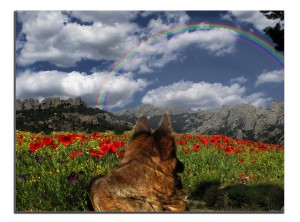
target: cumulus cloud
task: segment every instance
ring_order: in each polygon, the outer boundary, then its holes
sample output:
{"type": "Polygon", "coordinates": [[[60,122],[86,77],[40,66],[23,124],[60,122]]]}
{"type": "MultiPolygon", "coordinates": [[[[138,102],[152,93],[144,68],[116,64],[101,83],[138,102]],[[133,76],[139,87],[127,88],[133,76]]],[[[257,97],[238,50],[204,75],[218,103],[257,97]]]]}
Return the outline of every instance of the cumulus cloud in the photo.
{"type": "Polygon", "coordinates": [[[263,31],[264,28],[269,27],[273,27],[281,20],[277,19],[274,20],[266,18],[263,14],[258,11],[229,11],[229,12],[223,15],[222,17],[224,20],[235,21],[242,24],[243,23],[252,24],[257,30],[262,31],[263,31]]]}
{"type": "Polygon", "coordinates": [[[190,19],[190,17],[183,11],[167,11],[163,13],[158,17],[150,20],[146,29],[146,32],[148,32],[148,35],[153,35],[158,33],[161,31],[169,29],[176,26],[186,24],[190,19]]]}
{"type": "Polygon", "coordinates": [[[215,56],[223,56],[234,52],[237,39],[234,33],[227,29],[221,29],[202,31],[186,32],[176,35],[169,39],[165,38],[160,39],[159,41],[151,45],[147,44],[141,45],[139,49],[139,53],[133,58],[129,62],[125,63],[123,68],[128,71],[137,70],[142,73],[144,71],[149,72],[149,70],[153,70],[156,68],[160,68],[164,66],[171,61],[176,60],[180,58],[180,52],[192,44],[199,48],[207,51],[211,54],[215,56]]]}
{"type": "Polygon", "coordinates": [[[142,103],[147,104],[152,104],[157,106],[161,106],[180,107],[192,110],[205,109],[212,109],[221,107],[223,105],[233,105],[243,103],[251,104],[255,106],[265,106],[267,102],[271,101],[271,98],[266,98],[263,93],[260,92],[251,94],[252,95],[246,95],[246,91],[245,87],[243,87],[236,83],[229,85],[224,85],[220,83],[215,83],[199,82],[195,83],[190,81],[181,81],[167,86],[162,86],[152,90],[148,91],[142,99],[142,103]]]}
{"type": "Polygon", "coordinates": [[[255,81],[255,86],[258,86],[265,83],[280,83],[284,81],[284,72],[281,68],[281,70],[277,70],[266,72],[264,72],[258,76],[256,82],[255,81]]]}
{"type": "Polygon", "coordinates": [[[88,106],[95,106],[97,98],[100,92],[101,88],[106,91],[109,97],[106,105],[108,109],[121,108],[130,103],[133,97],[138,91],[142,91],[149,83],[143,79],[133,79],[133,76],[130,72],[116,78],[109,78],[109,73],[101,72],[103,73],[96,72],[90,75],[78,72],[73,72],[67,73],[54,70],[50,71],[31,72],[27,70],[16,77],[16,97],[20,99],[29,98],[35,98],[42,99],[48,97],[75,98],[73,97],[81,96],[88,106]]]}
{"type": "MultiPolygon", "coordinates": [[[[175,26],[187,23],[190,19],[188,15],[184,12],[160,12],[156,18],[150,20],[146,28],[141,28],[131,20],[137,16],[138,12],[100,12],[80,11],[70,12],[48,11],[26,11],[17,13],[18,21],[22,23],[22,28],[20,36],[24,36],[24,38],[18,37],[17,46],[18,52],[16,60],[18,64],[25,67],[39,61],[47,61],[59,67],[71,67],[76,65],[76,62],[86,59],[112,61],[117,61],[146,39],[152,35],[175,26]],[[89,25],[76,23],[70,18],[75,17],[83,22],[89,22],[89,25]]],[[[176,35],[171,38],[164,38],[151,45],[144,45],[137,55],[125,64],[123,68],[126,71],[137,71],[141,73],[147,73],[152,72],[157,68],[161,68],[170,62],[175,60],[180,59],[180,52],[188,46],[192,44],[202,49],[206,50],[211,54],[217,56],[222,56],[234,52],[235,48],[236,36],[230,30],[224,29],[213,30],[186,32],[176,35]]]]}
{"type": "MultiPolygon", "coordinates": [[[[76,62],[82,59],[107,60],[115,60],[119,58],[133,47],[138,44],[138,38],[133,33],[139,29],[135,23],[128,23],[126,20],[122,23],[104,23],[97,20],[91,25],[84,25],[69,21],[69,17],[64,13],[56,11],[41,11],[39,12],[18,12],[18,19],[22,24],[22,34],[26,36],[26,41],[19,42],[17,48],[21,48],[21,52],[17,57],[18,64],[23,66],[32,64],[38,61],[47,61],[61,67],[67,67],[74,66],[76,62]]],[[[83,20],[88,20],[86,13],[80,15],[83,20]]],[[[103,18],[112,16],[104,13],[103,18]]],[[[91,14],[89,18],[94,18],[95,14],[91,14]]],[[[104,19],[103,21],[108,21],[104,19]]]]}
{"type": "Polygon", "coordinates": [[[233,78],[229,80],[230,85],[231,84],[236,83],[238,83],[242,84],[247,82],[248,81],[246,77],[245,79],[245,76],[238,76],[240,77],[233,78]]]}
{"type": "Polygon", "coordinates": [[[138,12],[134,11],[74,11],[70,12],[70,15],[79,19],[83,22],[89,22],[96,23],[94,22],[110,25],[116,23],[123,23],[129,21],[133,19],[137,16],[138,12]]]}
{"type": "Polygon", "coordinates": [[[48,61],[53,64],[60,67],[72,67],[79,61],[83,59],[104,60],[114,61],[119,59],[137,45],[144,39],[153,34],[161,30],[166,29],[174,25],[182,24],[189,20],[188,15],[184,12],[163,12],[158,20],[151,20],[146,29],[140,29],[138,25],[132,22],[132,21],[140,12],[124,11],[76,11],[70,12],[48,11],[24,11],[17,14],[18,21],[22,23],[22,28],[20,36],[24,36],[23,41],[19,38],[16,48],[21,51],[17,56],[17,63],[22,66],[30,65],[38,61],[48,61]],[[76,18],[83,22],[91,23],[88,25],[75,22],[71,18],[76,18]]]}

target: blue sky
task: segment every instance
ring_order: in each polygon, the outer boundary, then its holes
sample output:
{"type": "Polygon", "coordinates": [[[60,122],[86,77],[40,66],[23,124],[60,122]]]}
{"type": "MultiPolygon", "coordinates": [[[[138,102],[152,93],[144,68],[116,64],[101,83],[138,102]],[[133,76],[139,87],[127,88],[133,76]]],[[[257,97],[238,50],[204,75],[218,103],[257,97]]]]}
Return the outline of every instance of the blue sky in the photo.
{"type": "Polygon", "coordinates": [[[268,107],[273,100],[283,101],[284,97],[283,69],[265,53],[252,45],[239,39],[231,32],[225,29],[181,33],[170,38],[163,39],[157,45],[146,47],[135,58],[130,60],[124,65],[121,76],[116,78],[108,78],[114,65],[123,56],[152,35],[179,25],[210,22],[231,25],[253,34],[271,44],[272,40],[261,31],[266,27],[275,25],[276,21],[269,20],[257,11],[105,11],[18,11],[16,21],[16,97],[20,99],[33,98],[42,99],[48,97],[72,98],[80,96],[91,106],[103,107],[96,103],[101,87],[107,91],[109,95],[105,109],[113,111],[128,108],[132,108],[142,104],[152,104],[156,106],[167,106],[178,107],[190,110],[219,108],[225,105],[233,105],[243,103],[259,106],[268,107]]]}

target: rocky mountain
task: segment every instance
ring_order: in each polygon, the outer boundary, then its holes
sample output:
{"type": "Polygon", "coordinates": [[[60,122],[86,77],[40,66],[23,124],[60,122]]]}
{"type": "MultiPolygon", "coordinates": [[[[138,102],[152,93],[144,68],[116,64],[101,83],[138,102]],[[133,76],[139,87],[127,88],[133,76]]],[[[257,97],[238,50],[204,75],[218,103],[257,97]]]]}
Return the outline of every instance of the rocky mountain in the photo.
{"type": "Polygon", "coordinates": [[[86,107],[86,103],[80,98],[82,97],[77,97],[74,99],[70,98],[66,100],[62,100],[58,97],[54,97],[56,98],[46,98],[40,102],[36,99],[30,98],[31,99],[26,99],[23,101],[22,101],[18,99],[16,100],[15,107],[16,111],[20,111],[34,109],[32,110],[43,109],[56,108],[59,106],[66,108],[71,107],[75,107],[82,106],[86,107]]]}
{"type": "MultiPolygon", "coordinates": [[[[173,113],[169,112],[171,118],[173,123],[173,128],[175,132],[182,133],[219,134],[221,134],[241,139],[246,139],[271,143],[275,143],[284,144],[284,103],[274,101],[269,109],[259,108],[246,104],[239,104],[233,107],[224,106],[220,109],[212,110],[199,110],[196,112],[189,112],[177,111],[173,113]]],[[[169,111],[165,108],[159,108],[147,105],[147,112],[144,113],[149,117],[152,129],[157,127],[163,111],[169,111]]],[[[134,123],[138,117],[142,115],[145,106],[130,110],[114,113],[127,121],[134,123]]]]}
{"type": "Polygon", "coordinates": [[[167,112],[170,115],[177,115],[186,113],[188,111],[184,110],[175,108],[163,107],[156,107],[152,105],[148,104],[144,104],[142,105],[132,109],[126,109],[116,112],[114,112],[114,114],[123,118],[123,119],[133,123],[135,123],[137,119],[138,118],[143,115],[145,115],[149,118],[151,118],[155,116],[161,116],[163,112],[167,112]]]}
{"type": "Polygon", "coordinates": [[[101,132],[109,130],[115,131],[117,133],[122,133],[123,131],[132,129],[134,125],[129,122],[125,121],[111,113],[106,112],[96,108],[86,107],[85,102],[79,97],[74,99],[62,100],[59,98],[46,98],[40,102],[36,99],[16,100],[15,108],[16,110],[16,129],[21,130],[35,132],[42,132],[49,133],[53,131],[69,131],[92,132],[96,131],[101,132]]]}
{"type": "Polygon", "coordinates": [[[154,129],[158,126],[161,116],[164,111],[168,112],[172,120],[174,131],[180,133],[221,134],[241,139],[247,139],[262,142],[284,144],[284,104],[275,100],[269,108],[259,108],[246,104],[241,104],[231,107],[225,105],[222,108],[213,110],[199,110],[195,112],[189,112],[179,109],[164,107],[157,107],[150,105],[144,105],[131,109],[122,110],[114,113],[111,113],[95,108],[86,107],[85,102],[79,97],[74,99],[62,100],[59,98],[49,98],[45,99],[40,102],[36,99],[16,100],[15,106],[16,112],[16,129],[35,132],[68,131],[78,131],[87,132],[113,130],[118,133],[132,129],[138,117],[145,115],[149,118],[151,127],[154,129]]]}

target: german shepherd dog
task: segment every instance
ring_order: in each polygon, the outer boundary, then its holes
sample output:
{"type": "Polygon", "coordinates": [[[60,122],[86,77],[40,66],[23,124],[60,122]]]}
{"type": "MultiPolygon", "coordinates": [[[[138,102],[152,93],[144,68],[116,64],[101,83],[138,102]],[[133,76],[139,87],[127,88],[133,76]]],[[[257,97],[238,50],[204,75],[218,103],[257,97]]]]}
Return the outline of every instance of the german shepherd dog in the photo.
{"type": "Polygon", "coordinates": [[[88,191],[94,210],[107,212],[118,211],[131,212],[160,211],[182,211],[186,210],[186,205],[184,199],[180,196],[179,191],[182,187],[181,178],[176,174],[184,171],[184,164],[178,160],[176,154],[176,145],[173,135],[171,121],[167,113],[164,112],[159,127],[152,133],[147,117],[143,116],[138,119],[136,123],[133,135],[122,160],[120,161],[119,166],[103,177],[97,177],[91,180],[88,191]]]}

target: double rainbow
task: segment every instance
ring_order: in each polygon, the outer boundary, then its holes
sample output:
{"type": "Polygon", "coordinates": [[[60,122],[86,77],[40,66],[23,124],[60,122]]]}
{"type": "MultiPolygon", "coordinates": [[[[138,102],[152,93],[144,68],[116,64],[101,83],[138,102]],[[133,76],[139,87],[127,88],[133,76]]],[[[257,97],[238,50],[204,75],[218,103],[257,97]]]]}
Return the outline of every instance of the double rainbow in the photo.
{"type": "Polygon", "coordinates": [[[193,24],[177,26],[167,30],[162,31],[150,37],[136,46],[121,58],[114,66],[112,70],[108,76],[105,82],[101,84],[100,91],[96,101],[104,110],[107,103],[108,97],[108,93],[103,88],[103,86],[108,79],[116,77],[122,74],[122,69],[125,64],[136,56],[140,52],[142,51],[144,47],[153,45],[158,41],[164,38],[173,36],[180,33],[187,32],[202,30],[205,31],[209,30],[222,29],[227,29],[231,31],[235,34],[240,38],[244,40],[250,44],[256,47],[272,58],[279,66],[282,70],[284,67],[284,56],[275,50],[274,50],[273,46],[268,43],[264,40],[258,37],[251,33],[247,32],[235,27],[227,25],[214,23],[199,23],[197,24],[193,24]]]}

